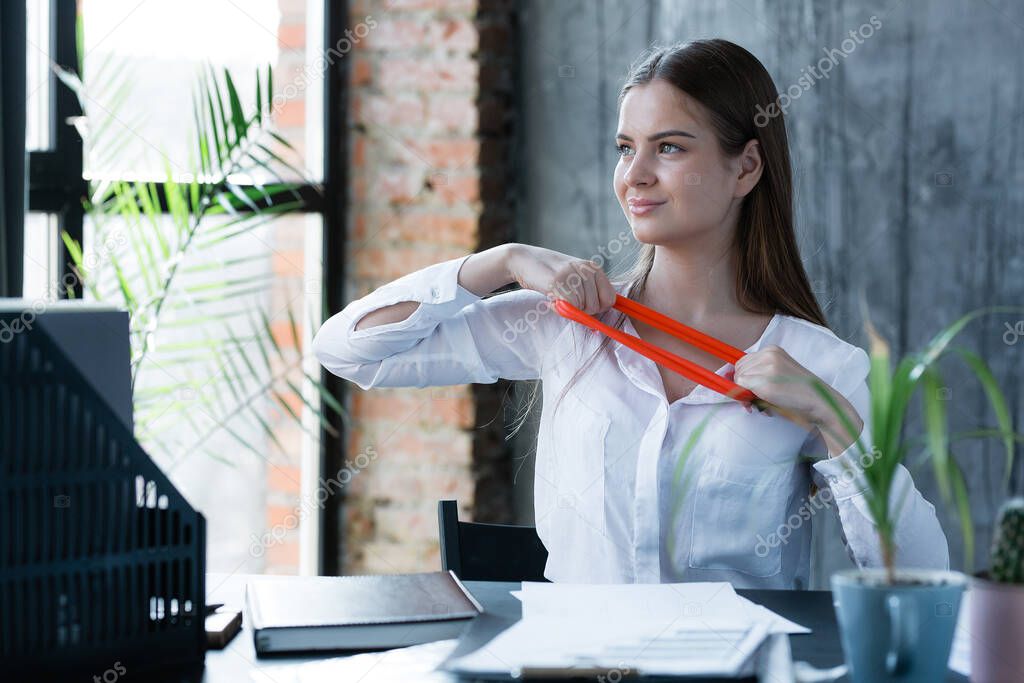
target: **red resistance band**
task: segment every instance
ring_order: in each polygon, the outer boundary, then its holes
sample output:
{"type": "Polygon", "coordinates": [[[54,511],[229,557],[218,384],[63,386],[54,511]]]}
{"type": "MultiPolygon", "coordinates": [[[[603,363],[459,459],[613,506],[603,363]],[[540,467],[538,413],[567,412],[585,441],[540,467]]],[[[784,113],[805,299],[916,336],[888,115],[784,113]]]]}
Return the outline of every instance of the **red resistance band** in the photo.
{"type": "MultiPolygon", "coordinates": [[[[605,334],[637,352],[691,380],[735,400],[753,403],[760,409],[764,402],[749,390],[690,361],[637,337],[606,325],[561,298],[554,301],[554,309],[561,315],[605,334]]],[[[743,351],[668,317],[633,300],[617,295],[613,308],[662,330],[733,365],[745,355],[743,351]]]]}

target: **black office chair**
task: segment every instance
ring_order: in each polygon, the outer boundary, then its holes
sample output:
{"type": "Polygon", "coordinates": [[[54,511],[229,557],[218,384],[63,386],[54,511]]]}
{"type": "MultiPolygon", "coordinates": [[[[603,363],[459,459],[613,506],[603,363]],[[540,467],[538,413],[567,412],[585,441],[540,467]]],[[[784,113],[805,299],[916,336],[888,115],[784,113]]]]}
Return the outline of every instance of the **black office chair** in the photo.
{"type": "Polygon", "coordinates": [[[440,500],[438,506],[439,537],[442,571],[452,570],[461,580],[524,581],[548,581],[543,575],[547,552],[533,526],[508,525],[462,522],[458,520],[457,500],[440,500]]]}

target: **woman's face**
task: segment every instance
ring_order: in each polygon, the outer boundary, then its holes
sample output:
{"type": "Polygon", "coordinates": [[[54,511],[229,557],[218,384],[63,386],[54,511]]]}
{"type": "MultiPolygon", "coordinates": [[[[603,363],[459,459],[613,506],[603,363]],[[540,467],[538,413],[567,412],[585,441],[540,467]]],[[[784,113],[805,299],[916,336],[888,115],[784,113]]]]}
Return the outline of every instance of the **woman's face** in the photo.
{"type": "MultiPolygon", "coordinates": [[[[727,223],[738,192],[740,197],[748,191],[741,177],[744,155],[731,159],[723,157],[701,104],[665,81],[655,80],[632,88],[625,96],[620,109],[616,142],[619,158],[614,175],[614,191],[637,239],[644,243],[669,244],[720,228],[727,223]],[[657,202],[645,208],[641,204],[645,201],[657,202]]],[[[751,140],[748,150],[757,144],[751,140]]]]}

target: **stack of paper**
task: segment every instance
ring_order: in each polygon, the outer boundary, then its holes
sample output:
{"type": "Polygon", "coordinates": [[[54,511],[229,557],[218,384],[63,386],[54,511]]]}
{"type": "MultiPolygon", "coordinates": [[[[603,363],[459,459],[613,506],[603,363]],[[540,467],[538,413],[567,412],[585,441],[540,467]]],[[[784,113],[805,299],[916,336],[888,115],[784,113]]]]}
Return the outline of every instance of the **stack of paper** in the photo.
{"type": "Polygon", "coordinates": [[[576,671],[650,675],[739,675],[769,633],[805,633],[809,630],[737,595],[729,583],[698,582],[666,584],[573,584],[526,582],[516,596],[523,602],[523,618],[476,651],[448,663],[449,670],[471,674],[514,674],[576,671]]]}
{"type": "Polygon", "coordinates": [[[511,593],[523,601],[523,616],[600,616],[612,613],[635,614],[645,618],[649,616],[729,618],[737,616],[750,620],[768,620],[770,633],[810,633],[810,630],[783,617],[737,594],[729,582],[698,582],[651,584],[561,584],[541,582],[523,582],[522,590],[511,593]]]}

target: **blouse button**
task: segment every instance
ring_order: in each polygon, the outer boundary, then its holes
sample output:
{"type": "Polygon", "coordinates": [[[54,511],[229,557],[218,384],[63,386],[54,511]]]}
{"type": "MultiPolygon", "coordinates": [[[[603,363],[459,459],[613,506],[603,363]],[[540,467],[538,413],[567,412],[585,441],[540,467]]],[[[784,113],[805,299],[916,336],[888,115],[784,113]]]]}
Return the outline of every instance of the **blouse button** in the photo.
{"type": "Polygon", "coordinates": [[[439,298],[439,288],[435,285],[436,286],[432,286],[430,291],[433,299],[436,300],[439,298]]]}

